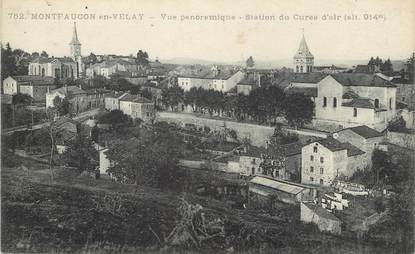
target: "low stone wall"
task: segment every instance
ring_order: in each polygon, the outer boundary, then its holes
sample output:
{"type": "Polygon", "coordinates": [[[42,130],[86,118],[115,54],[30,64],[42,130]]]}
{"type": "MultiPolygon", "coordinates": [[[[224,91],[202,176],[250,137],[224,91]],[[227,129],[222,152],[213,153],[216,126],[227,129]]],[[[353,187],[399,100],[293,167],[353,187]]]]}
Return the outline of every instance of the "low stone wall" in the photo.
{"type": "MultiPolygon", "coordinates": [[[[172,122],[182,124],[193,124],[197,126],[206,126],[213,130],[217,130],[222,129],[226,127],[235,131],[239,139],[248,138],[251,142],[252,145],[259,146],[265,146],[265,144],[274,133],[274,127],[231,121],[220,120],[200,117],[190,114],[170,112],[159,112],[159,119],[163,121],[172,122]]],[[[289,132],[295,133],[301,136],[308,137],[312,136],[317,137],[324,138],[328,136],[325,133],[311,130],[303,129],[297,130],[291,129],[287,129],[288,133],[289,132]]]]}

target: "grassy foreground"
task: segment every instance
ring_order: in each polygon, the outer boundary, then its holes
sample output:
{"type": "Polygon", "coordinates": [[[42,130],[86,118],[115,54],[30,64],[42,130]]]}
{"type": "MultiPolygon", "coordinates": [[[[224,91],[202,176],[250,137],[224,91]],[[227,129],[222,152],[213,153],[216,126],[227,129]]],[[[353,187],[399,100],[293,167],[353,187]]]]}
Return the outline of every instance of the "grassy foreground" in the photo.
{"type": "Polygon", "coordinates": [[[95,180],[79,176],[67,169],[55,169],[56,181],[50,185],[46,166],[23,160],[23,164],[29,168],[29,173],[19,168],[2,168],[2,252],[8,252],[101,253],[193,253],[197,252],[208,253],[277,253],[392,253],[390,248],[372,246],[352,239],[343,239],[335,236],[319,233],[315,227],[300,223],[298,207],[281,205],[281,212],[276,216],[271,217],[256,211],[234,209],[224,203],[210,198],[197,196],[192,194],[175,193],[148,187],[118,184],[106,179],[95,180]],[[205,216],[211,220],[220,220],[224,222],[225,235],[208,239],[199,246],[188,245],[170,246],[164,240],[174,228],[181,215],[177,209],[183,196],[190,203],[202,205],[205,216]]]}

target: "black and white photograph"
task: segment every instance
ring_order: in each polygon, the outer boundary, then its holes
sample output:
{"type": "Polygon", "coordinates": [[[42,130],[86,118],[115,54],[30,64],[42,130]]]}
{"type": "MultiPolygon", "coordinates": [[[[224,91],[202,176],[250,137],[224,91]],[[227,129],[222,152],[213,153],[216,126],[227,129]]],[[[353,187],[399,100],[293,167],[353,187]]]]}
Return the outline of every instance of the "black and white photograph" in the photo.
{"type": "Polygon", "coordinates": [[[415,80],[415,2],[411,0],[239,0],[0,0],[1,84],[1,253],[69,253],[92,254],[127,253],[172,254],[214,253],[269,254],[273,253],[302,254],[408,254],[415,253],[415,80]]]}

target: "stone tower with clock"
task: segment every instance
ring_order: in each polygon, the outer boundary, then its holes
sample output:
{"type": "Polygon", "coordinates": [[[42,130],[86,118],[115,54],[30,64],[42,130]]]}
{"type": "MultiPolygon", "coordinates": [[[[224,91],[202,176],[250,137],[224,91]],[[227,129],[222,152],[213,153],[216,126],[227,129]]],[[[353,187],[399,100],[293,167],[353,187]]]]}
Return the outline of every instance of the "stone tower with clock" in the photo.
{"type": "Polygon", "coordinates": [[[303,34],[301,42],[298,50],[294,57],[294,72],[297,73],[309,73],[313,71],[314,61],[314,57],[309,50],[305,39],[304,34],[303,34]]]}

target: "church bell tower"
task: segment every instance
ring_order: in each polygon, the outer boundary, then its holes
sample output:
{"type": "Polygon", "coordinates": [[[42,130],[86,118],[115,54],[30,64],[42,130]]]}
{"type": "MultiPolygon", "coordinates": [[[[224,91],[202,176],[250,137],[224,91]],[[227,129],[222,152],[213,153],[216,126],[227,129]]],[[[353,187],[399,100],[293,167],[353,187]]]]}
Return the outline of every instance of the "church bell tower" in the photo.
{"type": "Polygon", "coordinates": [[[305,39],[304,32],[298,50],[294,57],[294,72],[297,73],[309,73],[313,71],[314,61],[314,57],[309,50],[305,39]]]}
{"type": "Polygon", "coordinates": [[[76,24],[74,21],[74,26],[73,35],[72,39],[69,44],[70,46],[70,51],[72,59],[75,61],[77,67],[77,71],[76,71],[78,79],[80,77],[82,72],[83,72],[83,66],[81,52],[81,43],[79,42],[76,28],[76,24]]]}

